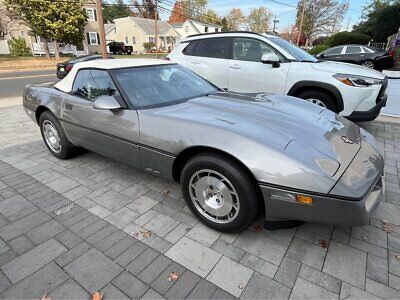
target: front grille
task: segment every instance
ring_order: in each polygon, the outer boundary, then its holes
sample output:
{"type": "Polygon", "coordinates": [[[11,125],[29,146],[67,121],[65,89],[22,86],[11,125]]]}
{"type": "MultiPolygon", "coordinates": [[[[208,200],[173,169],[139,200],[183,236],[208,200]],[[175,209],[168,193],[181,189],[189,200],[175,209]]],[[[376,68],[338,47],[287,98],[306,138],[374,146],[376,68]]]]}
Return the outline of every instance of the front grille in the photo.
{"type": "Polygon", "coordinates": [[[382,83],[382,86],[379,92],[378,96],[376,100],[376,104],[377,104],[384,99],[385,92],[387,88],[388,84],[388,79],[386,75],[382,83]]]}

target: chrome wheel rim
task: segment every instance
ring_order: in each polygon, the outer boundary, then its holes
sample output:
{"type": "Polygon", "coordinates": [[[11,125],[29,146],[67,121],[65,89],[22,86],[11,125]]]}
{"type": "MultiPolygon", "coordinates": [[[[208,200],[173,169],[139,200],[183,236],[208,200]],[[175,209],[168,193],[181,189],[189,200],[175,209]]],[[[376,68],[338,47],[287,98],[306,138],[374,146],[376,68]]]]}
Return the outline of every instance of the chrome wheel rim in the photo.
{"type": "Polygon", "coordinates": [[[45,120],[42,125],[43,132],[45,140],[45,141],[48,146],[53,152],[58,153],[61,151],[61,142],[59,134],[55,126],[49,120],[45,120]]]}
{"type": "Polygon", "coordinates": [[[366,61],[362,63],[362,66],[372,69],[374,68],[374,65],[372,61],[366,61]]]}
{"type": "Polygon", "coordinates": [[[306,99],[306,101],[310,102],[319,106],[326,108],[326,107],[325,103],[318,99],[312,98],[308,98],[310,99],[306,99]]]}
{"type": "Polygon", "coordinates": [[[194,173],[189,180],[189,189],[191,200],[198,212],[206,218],[216,223],[223,224],[230,223],[238,216],[240,208],[239,197],[233,185],[228,179],[218,172],[208,169],[203,169],[194,173]]]}

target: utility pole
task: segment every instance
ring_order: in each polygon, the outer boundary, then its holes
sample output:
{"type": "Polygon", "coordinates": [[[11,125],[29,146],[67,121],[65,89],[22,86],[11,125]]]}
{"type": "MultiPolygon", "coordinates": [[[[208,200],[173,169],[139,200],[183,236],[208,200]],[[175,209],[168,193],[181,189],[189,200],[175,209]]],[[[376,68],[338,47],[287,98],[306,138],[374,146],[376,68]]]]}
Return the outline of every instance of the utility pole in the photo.
{"type": "Polygon", "coordinates": [[[158,0],[155,0],[155,39],[156,55],[156,59],[158,59],[158,0]]]}
{"type": "Polygon", "coordinates": [[[273,34],[275,34],[276,27],[276,23],[279,23],[279,19],[278,21],[276,14],[273,20],[273,34]]]}
{"type": "Polygon", "coordinates": [[[305,0],[302,0],[302,9],[300,25],[298,33],[297,41],[297,45],[299,45],[301,36],[302,34],[303,25],[305,10],[305,0]]]}
{"type": "Polygon", "coordinates": [[[102,5],[101,0],[96,0],[97,21],[98,22],[99,32],[100,42],[102,54],[102,58],[104,59],[108,59],[107,49],[106,42],[104,25],[103,18],[102,5]]]}

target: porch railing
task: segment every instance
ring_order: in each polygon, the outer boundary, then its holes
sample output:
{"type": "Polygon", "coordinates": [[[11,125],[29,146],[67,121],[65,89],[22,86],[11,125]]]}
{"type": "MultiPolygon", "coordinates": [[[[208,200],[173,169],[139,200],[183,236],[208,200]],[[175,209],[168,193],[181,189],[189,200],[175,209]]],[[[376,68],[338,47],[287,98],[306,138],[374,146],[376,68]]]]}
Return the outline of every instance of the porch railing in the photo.
{"type": "MultiPolygon", "coordinates": [[[[77,56],[85,55],[89,54],[88,46],[84,45],[83,50],[79,50],[78,51],[77,46],[68,44],[59,44],[59,52],[65,54],[71,54],[77,56]]],[[[32,49],[33,55],[45,55],[45,48],[44,43],[32,43],[32,49]]],[[[55,54],[55,43],[48,43],[48,46],[50,54],[53,55],[55,54]]]]}

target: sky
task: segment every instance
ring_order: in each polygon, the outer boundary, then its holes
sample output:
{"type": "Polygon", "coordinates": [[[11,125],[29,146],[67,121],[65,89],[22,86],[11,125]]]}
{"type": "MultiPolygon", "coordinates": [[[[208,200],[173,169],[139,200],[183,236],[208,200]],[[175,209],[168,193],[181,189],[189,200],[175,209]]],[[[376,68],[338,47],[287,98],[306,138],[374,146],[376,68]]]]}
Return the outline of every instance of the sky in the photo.
{"type": "MultiPolygon", "coordinates": [[[[280,23],[277,23],[277,31],[294,24],[296,15],[296,8],[298,1],[296,0],[277,0],[280,2],[289,5],[289,6],[279,4],[269,0],[208,0],[208,8],[215,10],[220,16],[226,15],[233,8],[241,8],[244,14],[248,14],[251,8],[262,6],[266,6],[276,16],[280,23]]],[[[341,30],[346,30],[348,23],[349,25],[349,29],[351,29],[353,25],[358,23],[361,15],[362,9],[371,0],[349,0],[349,8],[341,25],[341,30]]],[[[169,17],[164,13],[161,17],[166,20],[169,17]]],[[[174,2],[173,0],[169,0],[168,3],[174,2]]]]}

